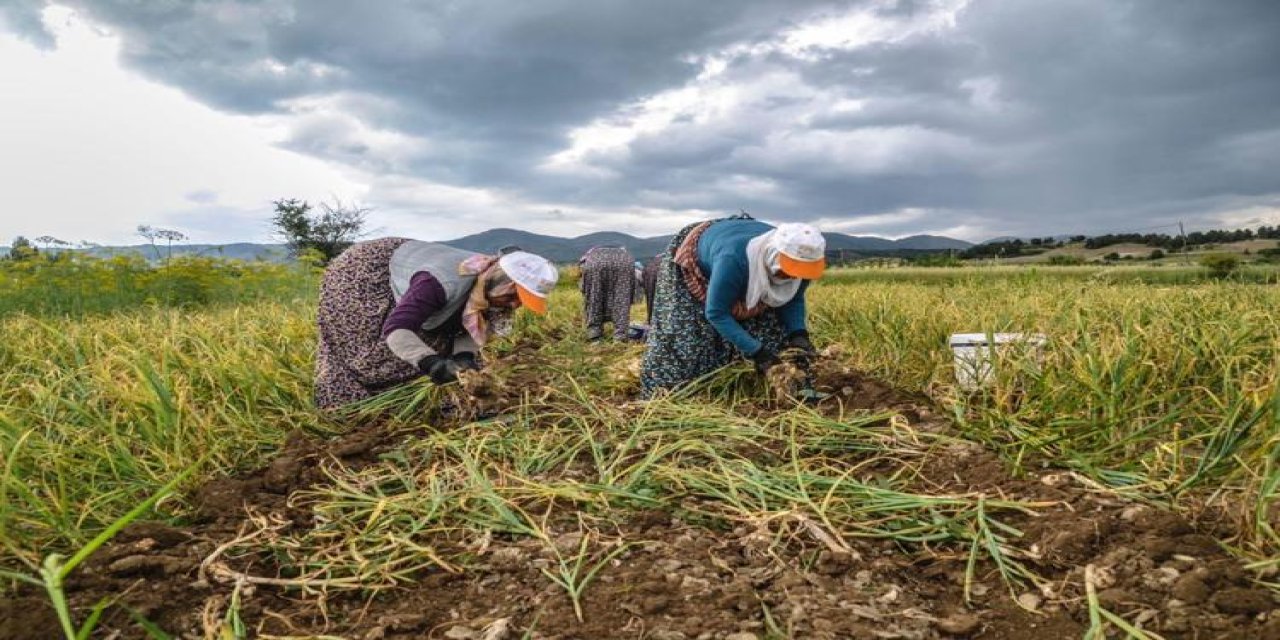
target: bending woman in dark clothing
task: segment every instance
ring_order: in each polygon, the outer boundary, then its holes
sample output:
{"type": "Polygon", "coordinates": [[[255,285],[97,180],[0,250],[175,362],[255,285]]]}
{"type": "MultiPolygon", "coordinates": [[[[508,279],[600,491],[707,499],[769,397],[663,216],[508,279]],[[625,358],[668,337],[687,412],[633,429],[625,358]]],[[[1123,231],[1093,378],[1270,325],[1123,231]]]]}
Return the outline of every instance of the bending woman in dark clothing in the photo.
{"type": "Polygon", "coordinates": [[[648,398],[658,391],[675,389],[731,362],[739,354],[752,360],[761,374],[779,362],[778,352],[795,347],[811,354],[814,350],[807,333],[805,294],[809,281],[820,277],[824,268],[825,241],[817,228],[802,224],[784,224],[776,227],[742,216],[689,225],[675,236],[661,257],[652,320],[641,372],[642,394],[648,398]]]}
{"type": "Polygon", "coordinates": [[[603,337],[603,327],[606,322],[612,322],[614,339],[622,342],[627,338],[630,321],[630,311],[635,294],[636,284],[633,261],[629,252],[623,247],[600,246],[592,248],[583,255],[579,262],[581,269],[581,287],[583,295],[584,315],[588,340],[597,340],[603,337]]]}
{"type": "Polygon", "coordinates": [[[558,277],[555,267],[539,256],[518,251],[497,258],[437,244],[398,238],[383,238],[354,245],[332,261],[323,277],[317,318],[319,333],[315,394],[316,405],[327,410],[368,398],[424,374],[440,385],[455,380],[460,369],[479,368],[478,351],[490,337],[509,323],[510,312],[521,305],[544,314],[546,299],[558,277]]]}

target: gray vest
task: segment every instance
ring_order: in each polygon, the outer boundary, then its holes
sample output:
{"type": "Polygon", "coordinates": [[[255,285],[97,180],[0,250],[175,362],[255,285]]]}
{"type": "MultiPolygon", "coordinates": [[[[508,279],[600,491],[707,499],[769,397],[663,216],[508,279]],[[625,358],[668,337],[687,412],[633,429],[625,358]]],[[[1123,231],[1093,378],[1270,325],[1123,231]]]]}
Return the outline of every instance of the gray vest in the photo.
{"type": "Polygon", "coordinates": [[[409,287],[412,277],[419,272],[427,271],[438,280],[446,295],[445,307],[427,318],[421,327],[427,331],[438,328],[464,305],[476,280],[476,275],[463,276],[458,273],[460,263],[477,253],[439,244],[412,240],[403,244],[393,252],[390,262],[390,282],[395,302],[399,302],[409,287]]]}

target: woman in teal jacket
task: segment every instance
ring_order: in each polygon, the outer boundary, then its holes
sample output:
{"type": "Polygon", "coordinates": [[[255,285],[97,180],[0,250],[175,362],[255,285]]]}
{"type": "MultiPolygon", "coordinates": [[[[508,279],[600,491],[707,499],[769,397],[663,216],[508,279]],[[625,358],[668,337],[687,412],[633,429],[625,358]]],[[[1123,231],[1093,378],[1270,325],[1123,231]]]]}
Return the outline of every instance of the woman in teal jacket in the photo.
{"type": "Polygon", "coordinates": [[[806,322],[805,293],[810,281],[820,277],[825,267],[825,242],[819,230],[806,224],[784,224],[776,227],[742,216],[689,225],[674,237],[661,259],[651,327],[642,369],[642,392],[647,398],[662,389],[675,389],[731,362],[739,354],[752,360],[762,374],[779,361],[778,352],[792,347],[813,353],[806,322]]]}

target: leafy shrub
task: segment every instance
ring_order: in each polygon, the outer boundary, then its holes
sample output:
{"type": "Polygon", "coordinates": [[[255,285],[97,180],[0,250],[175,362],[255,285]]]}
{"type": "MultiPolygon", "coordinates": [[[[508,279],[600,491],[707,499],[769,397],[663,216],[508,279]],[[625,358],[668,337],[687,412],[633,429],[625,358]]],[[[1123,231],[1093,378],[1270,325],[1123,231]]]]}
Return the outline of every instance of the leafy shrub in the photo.
{"type": "Polygon", "coordinates": [[[1217,253],[1204,256],[1200,260],[1200,264],[1207,269],[1212,277],[1219,278],[1224,278],[1235,272],[1239,267],[1240,261],[1239,257],[1233,254],[1229,254],[1217,253]]]}
{"type": "Polygon", "coordinates": [[[1054,255],[1049,257],[1048,264],[1052,266],[1073,266],[1082,265],[1086,262],[1082,257],[1075,255],[1063,255],[1054,255]]]}
{"type": "Polygon", "coordinates": [[[927,267],[957,267],[963,264],[959,258],[949,253],[940,253],[938,254],[930,254],[921,256],[913,260],[912,264],[916,266],[927,267]]]}

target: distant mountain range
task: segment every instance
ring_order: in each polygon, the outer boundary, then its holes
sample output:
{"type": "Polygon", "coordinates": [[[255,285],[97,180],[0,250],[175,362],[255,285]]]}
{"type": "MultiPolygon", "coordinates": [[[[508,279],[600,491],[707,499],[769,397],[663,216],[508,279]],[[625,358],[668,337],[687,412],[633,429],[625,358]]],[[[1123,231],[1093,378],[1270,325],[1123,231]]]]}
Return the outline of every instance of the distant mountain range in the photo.
{"type": "Polygon", "coordinates": [[[499,228],[443,242],[448,245],[463,249],[485,253],[494,253],[503,247],[511,245],[519,246],[523,250],[540,255],[554,262],[564,263],[577,261],[586,251],[595,246],[608,245],[622,245],[637,259],[642,259],[658,254],[666,245],[671,236],[662,236],[650,238],[640,238],[618,232],[602,232],[571,238],[542,235],[513,229],[499,228]]]}
{"type": "MultiPolygon", "coordinates": [[[[574,262],[591,247],[602,245],[619,245],[625,247],[638,260],[644,260],[662,251],[670,241],[671,235],[645,238],[614,232],[601,232],[570,238],[543,235],[512,229],[501,228],[442,242],[448,245],[477,252],[494,253],[504,246],[515,245],[559,263],[574,262]]],[[[961,250],[971,247],[972,243],[941,236],[919,235],[893,240],[876,237],[826,233],[828,251],[845,251],[850,258],[859,255],[880,255],[961,250]]],[[[173,256],[196,254],[247,260],[284,261],[287,255],[284,245],[278,244],[233,243],[224,245],[199,244],[173,245],[173,256]]],[[[150,245],[136,245],[78,249],[101,257],[133,253],[155,259],[156,253],[150,245]]],[[[7,255],[8,247],[0,247],[0,255],[7,255]]],[[[160,254],[165,256],[167,249],[161,245],[160,254]]]]}
{"type": "MultiPolygon", "coordinates": [[[[569,238],[542,235],[511,229],[495,229],[444,242],[451,246],[479,252],[494,252],[507,245],[516,245],[527,251],[539,254],[555,262],[574,262],[591,247],[608,244],[624,246],[637,259],[642,260],[660,253],[670,241],[671,235],[642,238],[615,232],[604,232],[569,238]]],[[[941,236],[918,235],[896,240],[864,236],[854,236],[836,233],[825,233],[828,251],[843,251],[855,254],[880,255],[895,253],[928,252],[967,249],[972,243],[941,236]]]]}

